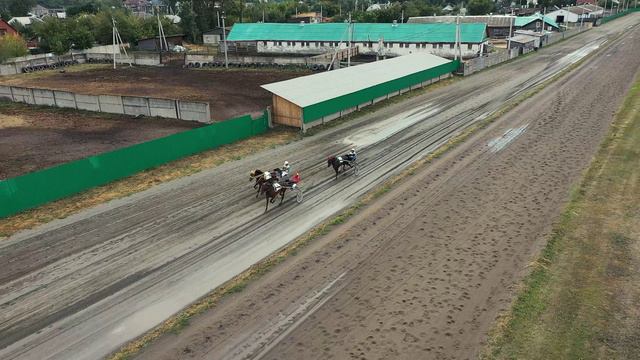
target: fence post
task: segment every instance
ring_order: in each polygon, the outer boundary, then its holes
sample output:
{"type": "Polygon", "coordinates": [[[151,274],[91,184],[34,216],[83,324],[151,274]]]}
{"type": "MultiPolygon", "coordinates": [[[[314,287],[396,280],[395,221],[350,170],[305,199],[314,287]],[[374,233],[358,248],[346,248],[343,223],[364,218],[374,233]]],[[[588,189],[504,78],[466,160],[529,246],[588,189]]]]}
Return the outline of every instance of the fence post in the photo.
{"type": "Polygon", "coordinates": [[[267,120],[268,126],[270,129],[273,128],[272,117],[272,113],[271,106],[267,106],[266,111],[267,120]]]}

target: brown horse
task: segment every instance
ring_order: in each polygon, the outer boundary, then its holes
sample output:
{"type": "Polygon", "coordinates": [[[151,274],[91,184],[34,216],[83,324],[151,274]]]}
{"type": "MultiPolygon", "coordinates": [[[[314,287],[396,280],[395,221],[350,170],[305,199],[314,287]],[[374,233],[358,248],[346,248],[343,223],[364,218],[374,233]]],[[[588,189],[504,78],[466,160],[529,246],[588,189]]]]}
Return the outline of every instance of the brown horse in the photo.
{"type": "Polygon", "coordinates": [[[257,189],[256,198],[259,196],[261,191],[262,185],[266,180],[265,179],[265,173],[259,169],[257,169],[250,172],[250,182],[254,180],[255,179],[254,189],[257,189]]]}
{"type": "Polygon", "coordinates": [[[279,205],[281,205],[284,199],[285,193],[287,189],[286,187],[278,185],[279,186],[277,190],[274,188],[274,184],[268,181],[262,183],[260,192],[265,194],[266,201],[265,212],[266,213],[268,209],[269,203],[274,203],[278,195],[282,196],[279,205]]]}

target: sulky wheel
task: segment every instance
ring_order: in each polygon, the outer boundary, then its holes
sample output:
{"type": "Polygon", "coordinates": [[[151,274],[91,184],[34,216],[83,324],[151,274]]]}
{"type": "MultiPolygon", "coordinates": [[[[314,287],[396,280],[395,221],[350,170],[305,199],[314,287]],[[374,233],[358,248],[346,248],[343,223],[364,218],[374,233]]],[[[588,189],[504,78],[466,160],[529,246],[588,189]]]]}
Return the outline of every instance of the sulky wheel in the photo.
{"type": "Polygon", "coordinates": [[[359,167],[357,163],[354,163],[354,175],[357,176],[359,175],[359,167]]]}
{"type": "Polygon", "coordinates": [[[296,201],[297,203],[301,203],[303,200],[303,192],[299,187],[297,190],[296,197],[296,201]]]}

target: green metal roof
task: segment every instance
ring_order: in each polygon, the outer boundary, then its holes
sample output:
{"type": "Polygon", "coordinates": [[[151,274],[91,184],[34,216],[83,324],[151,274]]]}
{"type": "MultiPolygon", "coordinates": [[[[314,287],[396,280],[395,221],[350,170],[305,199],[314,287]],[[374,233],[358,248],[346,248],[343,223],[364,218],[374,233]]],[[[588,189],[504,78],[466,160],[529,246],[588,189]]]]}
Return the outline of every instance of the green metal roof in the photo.
{"type": "MultiPolygon", "coordinates": [[[[323,23],[311,24],[283,23],[235,23],[228,36],[228,41],[348,41],[348,23],[323,23]]],[[[431,23],[427,24],[415,23],[392,24],[388,23],[353,23],[353,41],[359,42],[370,41],[377,42],[380,38],[387,42],[402,42],[417,43],[421,42],[434,43],[455,43],[455,24],[441,23],[431,23]]],[[[486,38],[486,23],[467,23],[460,25],[461,43],[482,43],[486,38]]]]}
{"type": "MultiPolygon", "coordinates": [[[[539,14],[535,14],[535,15],[523,17],[516,17],[514,26],[515,25],[517,27],[521,27],[526,25],[534,21],[539,20],[543,18],[543,15],[539,14]]],[[[559,27],[557,23],[553,20],[550,18],[546,16],[544,16],[545,22],[546,23],[556,28],[558,28],[559,27]]]]}

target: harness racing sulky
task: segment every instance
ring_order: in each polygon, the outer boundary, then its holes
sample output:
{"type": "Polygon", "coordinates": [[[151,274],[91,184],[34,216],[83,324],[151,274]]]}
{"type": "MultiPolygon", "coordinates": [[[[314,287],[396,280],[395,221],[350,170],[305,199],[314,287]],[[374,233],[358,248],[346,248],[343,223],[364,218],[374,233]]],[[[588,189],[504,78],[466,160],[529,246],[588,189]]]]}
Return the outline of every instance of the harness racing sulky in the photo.
{"type": "Polygon", "coordinates": [[[349,170],[353,169],[353,175],[359,175],[359,169],[357,161],[357,155],[355,149],[351,149],[349,153],[341,156],[330,156],[327,160],[327,167],[333,166],[335,173],[335,178],[337,181],[339,173],[343,173],[349,170]]]}
{"type": "Polygon", "coordinates": [[[283,167],[274,169],[271,171],[264,171],[257,169],[250,172],[250,181],[255,181],[254,185],[254,189],[257,189],[256,198],[261,194],[265,194],[266,203],[265,206],[265,212],[269,211],[268,210],[269,203],[274,203],[279,194],[281,199],[279,204],[283,203],[284,197],[287,190],[295,192],[296,196],[296,202],[300,204],[303,200],[303,192],[299,185],[301,178],[298,172],[291,177],[289,176],[290,166],[286,160],[283,167]]]}

